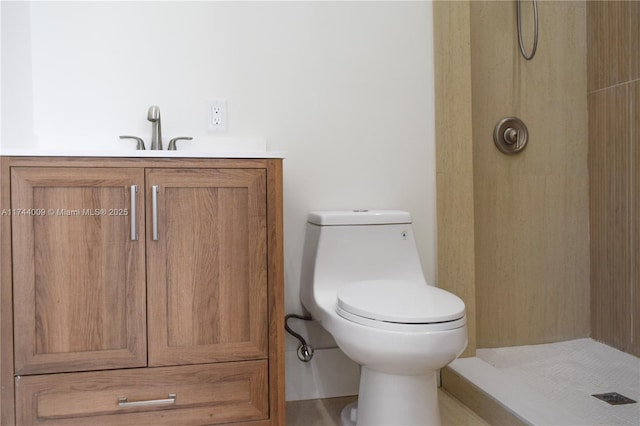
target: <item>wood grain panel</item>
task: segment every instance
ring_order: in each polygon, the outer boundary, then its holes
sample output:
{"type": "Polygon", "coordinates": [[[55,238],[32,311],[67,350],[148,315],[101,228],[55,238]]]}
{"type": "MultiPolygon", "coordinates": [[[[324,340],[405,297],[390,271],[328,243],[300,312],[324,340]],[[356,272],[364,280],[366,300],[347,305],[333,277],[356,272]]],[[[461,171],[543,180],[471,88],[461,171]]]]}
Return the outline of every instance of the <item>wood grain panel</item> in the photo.
{"type": "Polygon", "coordinates": [[[640,79],[640,1],[630,1],[629,25],[631,33],[630,37],[630,64],[631,68],[630,75],[630,81],[636,80],[640,79]]]}
{"type": "MultiPolygon", "coordinates": [[[[195,170],[168,170],[152,169],[147,171],[147,186],[159,185],[159,241],[152,241],[150,233],[148,250],[149,304],[149,365],[162,365],[267,357],[267,258],[266,211],[266,175],[264,170],[205,169],[195,170]]],[[[150,206],[147,213],[151,217],[150,206]]]]}
{"type": "MultiPolygon", "coordinates": [[[[640,357],[640,81],[636,81],[630,85],[631,103],[632,116],[631,123],[631,149],[633,152],[631,164],[632,177],[631,182],[632,212],[631,216],[633,221],[632,225],[633,229],[631,251],[631,263],[632,267],[631,276],[631,289],[633,296],[633,304],[631,310],[633,317],[633,329],[631,353],[640,357]]],[[[636,14],[636,20],[640,19],[640,4],[635,8],[636,14]]],[[[640,57],[640,52],[635,53],[640,57]]],[[[639,29],[640,25],[634,28],[639,29]]]]}
{"type": "Polygon", "coordinates": [[[168,168],[173,169],[177,167],[186,168],[213,168],[236,169],[265,169],[270,161],[280,161],[282,160],[259,159],[197,158],[154,158],[134,157],[136,158],[124,157],[49,157],[45,156],[31,157],[6,157],[10,162],[12,167],[48,167],[54,164],[57,167],[95,167],[168,168]]]}
{"type": "Polygon", "coordinates": [[[200,425],[268,419],[267,361],[158,368],[119,370],[104,372],[63,374],[21,377],[16,379],[16,396],[18,404],[17,423],[21,425],[85,425],[90,424],[128,426],[155,425],[200,425]],[[175,404],[162,404],[139,407],[118,407],[118,398],[125,397],[130,401],[166,399],[171,392],[176,394],[175,404]]]}
{"type": "Polygon", "coordinates": [[[33,189],[33,201],[35,206],[63,206],[64,214],[73,214],[73,216],[42,215],[33,218],[34,234],[37,240],[35,254],[36,273],[35,288],[36,317],[44,326],[36,329],[36,354],[46,354],[60,352],[96,351],[126,347],[126,312],[117,307],[125,305],[127,273],[122,253],[111,248],[120,246],[129,234],[129,224],[124,216],[81,216],[80,207],[93,212],[105,206],[117,206],[123,209],[127,208],[125,188],[103,187],[99,188],[37,187],[33,189]],[[87,265],[82,268],[72,268],[70,264],[87,265]]]}
{"type": "MultiPolygon", "coordinates": [[[[12,168],[12,207],[17,214],[12,219],[13,233],[22,237],[13,239],[14,302],[20,308],[16,313],[14,323],[15,357],[16,373],[23,374],[141,366],[146,364],[144,242],[130,240],[130,185],[143,186],[143,171],[129,169],[12,168]],[[18,213],[21,209],[33,209],[31,214],[18,213]]],[[[138,226],[144,228],[143,214],[138,212],[138,226]]]]}
{"type": "Polygon", "coordinates": [[[171,253],[167,263],[169,303],[168,309],[169,333],[169,346],[208,345],[243,341],[249,335],[248,286],[237,284],[249,282],[249,239],[247,198],[247,188],[167,188],[162,195],[172,202],[165,203],[166,236],[171,253]]]}
{"type": "Polygon", "coordinates": [[[589,318],[588,314],[589,294],[585,291],[588,275],[585,261],[588,257],[587,196],[574,188],[586,188],[586,176],[557,175],[539,176],[516,175],[507,180],[501,175],[488,175],[477,181],[474,190],[478,199],[475,212],[477,222],[483,225],[476,227],[476,267],[478,339],[478,347],[495,347],[550,342],[588,336],[589,330],[589,318]]]}
{"type": "Polygon", "coordinates": [[[268,162],[267,169],[267,225],[268,231],[267,240],[268,248],[267,253],[268,261],[268,285],[269,345],[269,355],[270,417],[273,425],[284,425],[286,416],[285,407],[285,366],[284,305],[284,246],[283,237],[284,233],[283,222],[283,166],[281,160],[273,160],[268,162]]]}
{"type": "MultiPolygon", "coordinates": [[[[48,416],[57,417],[56,421],[48,418],[47,424],[85,424],[96,421],[100,424],[108,424],[112,419],[117,425],[160,424],[166,420],[166,424],[201,424],[205,417],[207,424],[231,422],[256,426],[281,425],[285,423],[283,302],[284,297],[282,192],[282,163],[280,159],[269,160],[261,159],[240,160],[182,159],[138,159],[94,158],[0,157],[0,173],[2,177],[0,196],[9,203],[9,168],[28,168],[34,172],[42,168],[55,168],[62,173],[65,168],[87,168],[82,177],[74,176],[91,188],[91,197],[83,193],[60,194],[44,193],[39,195],[40,199],[89,199],[99,204],[111,198],[110,190],[103,191],[96,189],[109,180],[90,181],[94,169],[105,171],[105,167],[116,167],[118,178],[124,178],[122,173],[129,166],[136,168],[139,173],[146,167],[170,172],[169,183],[185,190],[184,204],[202,206],[207,210],[212,199],[218,202],[221,210],[238,219],[221,218],[217,221],[223,229],[218,233],[228,240],[232,235],[241,234],[238,243],[233,243],[227,253],[222,255],[216,265],[231,265],[225,273],[211,272],[231,281],[250,281],[249,287],[230,285],[218,292],[214,297],[224,297],[228,295],[240,302],[235,307],[249,304],[249,309],[241,309],[251,317],[248,321],[240,321],[228,331],[225,327],[209,327],[205,322],[179,319],[180,323],[190,323],[195,341],[206,342],[213,338],[212,330],[218,330],[223,339],[232,342],[224,344],[227,348],[217,351],[215,356],[226,359],[225,350],[236,359],[269,357],[268,361],[262,361],[262,373],[250,379],[250,401],[247,406],[245,387],[238,388],[235,379],[221,388],[216,388],[215,379],[206,373],[193,372],[193,378],[207,382],[192,388],[197,398],[190,408],[177,413],[155,412],[151,414],[135,412],[133,416],[109,416],[95,411],[104,411],[100,395],[92,391],[84,391],[83,386],[102,385],[118,387],[111,379],[119,375],[124,385],[139,385],[141,377],[148,377],[143,384],[151,390],[157,390],[155,385],[163,381],[146,374],[153,372],[165,377],[184,374],[183,366],[163,368],[114,370],[102,373],[51,374],[42,376],[20,376],[18,382],[38,385],[48,381],[49,385],[59,384],[63,387],[73,382],[73,398],[61,397],[55,390],[42,399],[41,411],[34,411],[34,407],[39,404],[32,399],[20,401],[17,409],[22,417],[19,424],[29,424],[34,413],[42,419],[48,416]],[[183,186],[184,178],[194,171],[210,170],[219,167],[225,168],[216,179],[209,175],[200,175],[201,179],[183,186]],[[249,264],[248,272],[235,270],[237,259],[245,259],[245,264],[249,264]],[[197,405],[209,397],[215,407],[215,415],[203,404],[197,405]],[[248,341],[234,341],[246,334],[247,324],[251,328],[248,341]],[[90,419],[81,413],[89,414],[93,410],[98,417],[90,419]],[[250,283],[262,283],[255,293],[250,283]],[[259,415],[253,417],[252,405],[258,407],[259,415]],[[185,170],[172,174],[173,169],[184,166],[185,170]],[[67,408],[74,418],[65,418],[67,408]],[[66,376],[73,379],[69,382],[60,379],[66,376]],[[260,233],[251,233],[255,228],[261,228],[260,233]],[[205,187],[208,194],[197,192],[205,187]],[[263,374],[268,367],[268,380],[263,374]],[[238,252],[248,245],[244,254],[238,252]],[[71,400],[78,397],[80,404],[71,400]],[[86,396],[91,400],[84,402],[86,396]]],[[[14,424],[13,383],[13,348],[11,264],[10,221],[3,220],[0,230],[2,237],[0,258],[2,262],[2,305],[0,310],[2,336],[0,371],[2,375],[1,408],[2,424],[14,424]]],[[[149,187],[143,189],[140,181],[138,220],[141,243],[147,236],[149,246],[154,245],[150,238],[151,223],[145,224],[144,203],[150,206],[149,187]]],[[[214,293],[204,288],[191,288],[192,305],[199,316],[212,313],[211,302],[214,293]]],[[[61,236],[60,243],[69,235],[75,239],[79,234],[93,238],[97,235],[107,234],[107,238],[122,228],[121,224],[114,227],[104,224],[105,232],[97,232],[93,227],[82,225],[86,233],[73,227],[56,231],[61,236]]],[[[178,245],[176,258],[185,259],[188,248],[198,253],[204,250],[200,242],[174,231],[178,245]]],[[[95,271],[87,273],[87,277],[101,276],[111,268],[105,268],[92,253],[81,259],[91,266],[98,266],[95,271]]],[[[206,355],[200,356],[197,349],[189,348],[191,358],[178,356],[179,362],[204,362],[211,345],[202,351],[206,355]]],[[[242,375],[245,361],[217,365],[238,377],[242,375]]],[[[69,305],[79,294],[55,288],[54,294],[64,296],[71,294],[63,303],[69,305]]],[[[175,210],[174,217],[187,215],[194,219],[193,209],[172,206],[175,210]]],[[[210,223],[201,223],[191,229],[197,234],[215,228],[210,223]]],[[[71,336],[68,344],[73,345],[83,341],[91,346],[102,344],[89,338],[77,340],[71,336]]],[[[89,318],[87,329],[98,330],[95,324],[101,322],[86,312],[84,318],[89,318]]],[[[61,251],[60,257],[78,257],[78,250],[61,251]]],[[[194,281],[200,280],[206,272],[190,270],[194,281]]],[[[188,271],[180,262],[174,260],[172,265],[175,270],[188,271]]],[[[79,368],[93,368],[89,363],[82,360],[74,364],[79,368]]],[[[60,268],[46,260],[41,260],[49,269],[60,268]]],[[[153,290],[153,277],[148,277],[149,288],[153,290]]],[[[175,293],[189,287],[175,286],[175,293]]],[[[108,362],[97,368],[112,368],[108,362]]],[[[95,307],[99,311],[98,305],[89,301],[88,306],[95,307]]],[[[122,250],[114,249],[113,253],[117,257],[122,250]]],[[[50,289],[45,287],[43,293],[51,293],[50,289]]],[[[227,313],[231,315],[232,309],[225,307],[227,313]]],[[[107,255],[105,263],[112,264],[107,255]]],[[[108,338],[118,340],[118,336],[114,335],[108,338]]],[[[59,340],[55,338],[53,344],[60,344],[59,340]]],[[[159,260],[150,253],[149,258],[159,260]]],[[[47,172],[42,176],[52,178],[47,172]]],[[[144,309],[141,318],[144,325],[144,309]]],[[[110,395],[108,405],[114,399],[110,395]]],[[[236,319],[229,317],[229,323],[236,319]]],[[[106,293],[100,288],[99,294],[106,293]]],[[[215,344],[219,349],[223,344],[215,344]]],[[[141,399],[149,396],[139,395],[141,399]]],[[[202,259],[207,256],[195,256],[202,259]]],[[[53,246],[52,239],[48,245],[53,246]]]]}
{"type": "MultiPolygon", "coordinates": [[[[586,102],[587,80],[586,68],[575,65],[586,63],[586,7],[584,2],[541,2],[539,6],[546,36],[540,38],[554,43],[541,44],[533,61],[524,61],[517,46],[514,2],[470,2],[473,158],[474,234],[476,316],[478,348],[542,343],[589,336],[589,288],[588,183],[586,129],[587,107],[586,102]],[[529,130],[529,146],[519,155],[505,156],[496,149],[492,139],[493,127],[498,120],[511,114],[522,118],[529,130]]],[[[469,215],[468,206],[459,205],[465,211],[453,213],[469,215]]],[[[457,232],[466,232],[461,226],[457,232]]]]}
{"type": "Polygon", "coordinates": [[[437,236],[437,256],[438,286],[451,292],[462,298],[465,304],[468,332],[468,344],[462,356],[475,356],[476,342],[476,299],[474,249],[473,164],[470,23],[470,6],[468,2],[433,2],[434,22],[434,48],[436,103],[436,170],[438,231],[437,236]]]}
{"type": "MultiPolygon", "coordinates": [[[[14,368],[13,345],[12,266],[11,243],[11,216],[4,214],[0,214],[0,425],[15,425],[13,374],[14,368]]],[[[10,209],[11,205],[10,192],[10,167],[8,158],[0,156],[0,209],[10,209]]]]}
{"type": "Polygon", "coordinates": [[[638,82],[631,82],[640,78],[640,3],[632,1],[598,2],[587,2],[589,17],[589,87],[591,91],[606,88],[605,93],[589,93],[589,133],[591,192],[591,220],[592,336],[621,350],[640,355],[640,340],[637,336],[640,331],[640,287],[638,275],[638,192],[637,166],[639,162],[638,149],[638,82]]]}
{"type": "Polygon", "coordinates": [[[592,337],[625,351],[629,350],[631,329],[630,244],[630,166],[631,152],[630,147],[629,98],[626,84],[593,93],[588,96],[589,110],[589,160],[590,182],[591,286],[591,313],[592,337]]]}
{"type": "Polygon", "coordinates": [[[622,83],[629,80],[630,72],[630,4],[635,2],[625,1],[587,1],[587,25],[588,53],[587,57],[588,71],[588,93],[622,83]]]}

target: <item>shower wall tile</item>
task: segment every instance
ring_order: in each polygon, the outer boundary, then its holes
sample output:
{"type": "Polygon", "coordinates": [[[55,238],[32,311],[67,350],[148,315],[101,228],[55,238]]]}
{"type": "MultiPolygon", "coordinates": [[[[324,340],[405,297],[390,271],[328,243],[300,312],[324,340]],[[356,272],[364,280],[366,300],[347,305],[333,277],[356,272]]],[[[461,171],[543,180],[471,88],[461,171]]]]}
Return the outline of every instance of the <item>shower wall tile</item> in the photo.
{"type": "Polygon", "coordinates": [[[438,16],[434,21],[434,39],[436,68],[435,72],[436,102],[436,122],[439,142],[436,147],[437,163],[440,171],[473,172],[471,136],[471,74],[469,4],[465,2],[434,2],[434,14],[438,16]]]}
{"type": "Polygon", "coordinates": [[[586,9],[582,2],[540,2],[539,7],[540,24],[544,29],[544,36],[540,37],[537,53],[533,61],[525,61],[520,54],[513,17],[515,4],[511,2],[472,2],[472,41],[473,90],[474,170],[476,174],[493,173],[514,174],[584,173],[586,169],[587,147],[585,142],[587,113],[586,106],[586,41],[584,36],[586,9]],[[529,146],[520,154],[507,159],[494,147],[493,136],[494,126],[502,117],[514,115],[524,120],[530,133],[529,146]],[[491,25],[492,20],[499,20],[503,25],[491,25]]]}
{"type": "Polygon", "coordinates": [[[632,182],[631,195],[633,199],[632,216],[633,220],[632,247],[632,282],[633,304],[632,308],[633,322],[632,351],[633,354],[640,357],[640,81],[632,82],[630,91],[632,100],[631,107],[632,111],[631,148],[633,152],[632,171],[632,182]]]}
{"type": "Polygon", "coordinates": [[[434,2],[434,45],[436,105],[436,170],[438,231],[437,236],[438,256],[437,260],[438,286],[452,292],[462,298],[465,303],[468,329],[468,344],[462,356],[475,356],[476,342],[476,297],[474,251],[474,217],[472,136],[470,26],[469,2],[434,2]]]}
{"type": "Polygon", "coordinates": [[[631,261],[630,254],[631,234],[630,177],[631,151],[628,85],[621,85],[592,93],[588,96],[589,106],[589,156],[590,190],[591,276],[591,313],[592,337],[625,351],[630,351],[631,315],[631,261]]]}
{"type": "Polygon", "coordinates": [[[539,289],[529,281],[532,263],[541,252],[539,240],[531,241],[524,234],[540,224],[538,216],[528,217],[527,208],[542,203],[542,199],[535,189],[536,181],[517,176],[507,179],[497,175],[491,175],[481,179],[476,179],[474,191],[477,199],[482,198],[485,202],[476,202],[475,212],[476,220],[476,264],[478,347],[482,348],[499,346],[524,344],[531,337],[541,335],[542,327],[535,314],[536,306],[542,306],[539,289]],[[531,205],[522,205],[522,200],[531,201],[531,205]]]}
{"type": "Polygon", "coordinates": [[[463,356],[475,356],[476,342],[476,299],[475,276],[474,247],[473,194],[473,174],[464,172],[460,173],[445,172],[437,173],[438,243],[438,286],[459,296],[465,303],[468,332],[468,344],[463,356]]]}
{"type": "Polygon", "coordinates": [[[478,347],[493,347],[551,342],[587,336],[589,332],[589,293],[585,286],[589,279],[588,273],[587,212],[586,194],[575,189],[582,187],[586,193],[587,175],[516,175],[508,177],[493,175],[477,180],[475,190],[476,198],[484,197],[486,202],[476,203],[476,269],[478,325],[478,347]]]}
{"type": "Polygon", "coordinates": [[[630,80],[635,80],[640,79],[640,1],[635,0],[630,2],[630,17],[629,15],[631,32],[630,45],[630,51],[631,71],[630,80]]]}
{"type": "Polygon", "coordinates": [[[541,34],[536,55],[532,61],[525,61],[520,54],[516,35],[514,2],[484,1],[471,3],[473,120],[474,193],[476,276],[477,342],[479,348],[542,343],[589,336],[589,278],[587,132],[587,83],[586,6],[584,2],[547,1],[539,3],[541,34]],[[495,148],[492,137],[495,124],[500,118],[511,115],[520,117],[529,128],[529,145],[521,154],[506,156],[495,148]]]}
{"type": "Polygon", "coordinates": [[[543,229],[547,244],[555,246],[555,251],[546,251],[545,264],[554,268],[550,279],[545,272],[542,278],[552,280],[547,284],[546,301],[547,312],[544,312],[545,332],[544,338],[548,341],[559,341],[587,337],[590,333],[589,251],[589,210],[588,191],[589,175],[583,172],[574,174],[546,175],[545,190],[547,196],[546,225],[543,229]]]}
{"type": "Polygon", "coordinates": [[[589,1],[588,5],[589,97],[589,142],[591,249],[592,337],[624,351],[640,356],[640,179],[639,175],[640,163],[640,100],[640,1],[612,2],[589,1]]]}
{"type": "Polygon", "coordinates": [[[630,19],[632,11],[631,1],[587,1],[587,38],[589,47],[588,56],[588,88],[590,92],[612,86],[629,80],[630,72],[631,26],[630,19]]]}

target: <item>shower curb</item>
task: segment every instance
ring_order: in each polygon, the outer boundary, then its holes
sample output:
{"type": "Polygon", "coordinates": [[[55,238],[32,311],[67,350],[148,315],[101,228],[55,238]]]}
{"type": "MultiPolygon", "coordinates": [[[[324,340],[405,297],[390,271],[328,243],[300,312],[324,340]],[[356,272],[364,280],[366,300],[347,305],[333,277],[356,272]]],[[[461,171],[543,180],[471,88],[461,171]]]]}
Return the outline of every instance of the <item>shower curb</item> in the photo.
{"type": "Polygon", "coordinates": [[[445,367],[441,372],[442,387],[482,418],[493,426],[516,426],[529,425],[509,410],[498,401],[466,379],[450,367],[445,367]]]}
{"type": "Polygon", "coordinates": [[[571,425],[582,426],[589,424],[588,420],[568,411],[557,402],[548,398],[519,381],[515,380],[481,359],[476,357],[457,359],[442,371],[442,386],[468,406],[481,417],[493,425],[571,425]],[[542,411],[539,407],[545,407],[542,411]]]}

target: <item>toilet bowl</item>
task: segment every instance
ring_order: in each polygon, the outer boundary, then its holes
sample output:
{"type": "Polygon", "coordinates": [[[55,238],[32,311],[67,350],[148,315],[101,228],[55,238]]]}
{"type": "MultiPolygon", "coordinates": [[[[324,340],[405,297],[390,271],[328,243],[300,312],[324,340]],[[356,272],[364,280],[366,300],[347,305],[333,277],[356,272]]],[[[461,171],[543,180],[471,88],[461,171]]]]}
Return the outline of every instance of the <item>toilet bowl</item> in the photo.
{"type": "Polygon", "coordinates": [[[468,342],[464,302],[455,295],[426,283],[418,257],[409,213],[400,211],[310,212],[308,219],[302,270],[301,301],[309,312],[334,338],[339,348],[362,368],[357,408],[348,406],[342,416],[344,425],[371,426],[440,425],[437,397],[437,371],[451,362],[462,353],[468,342]]]}

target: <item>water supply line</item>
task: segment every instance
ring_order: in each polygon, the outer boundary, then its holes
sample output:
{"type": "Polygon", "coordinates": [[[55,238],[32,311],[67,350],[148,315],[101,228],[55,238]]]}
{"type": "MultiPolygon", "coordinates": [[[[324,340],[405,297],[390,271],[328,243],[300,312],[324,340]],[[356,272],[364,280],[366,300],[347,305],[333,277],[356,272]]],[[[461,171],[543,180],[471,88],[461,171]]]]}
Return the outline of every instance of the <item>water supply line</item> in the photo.
{"type": "Polygon", "coordinates": [[[517,6],[517,24],[518,38],[520,50],[523,56],[527,60],[531,60],[535,55],[537,49],[538,37],[538,15],[537,0],[532,0],[533,5],[534,19],[534,34],[533,45],[532,50],[530,54],[527,53],[523,43],[521,23],[521,6],[522,0],[516,0],[517,6]]]}
{"type": "Polygon", "coordinates": [[[300,319],[306,321],[311,321],[313,317],[309,316],[303,316],[295,314],[289,314],[285,316],[285,330],[291,335],[300,341],[301,345],[298,347],[297,354],[300,361],[304,362],[308,362],[312,359],[314,351],[312,347],[308,345],[305,339],[299,334],[295,332],[289,327],[288,322],[290,318],[300,319]]]}

